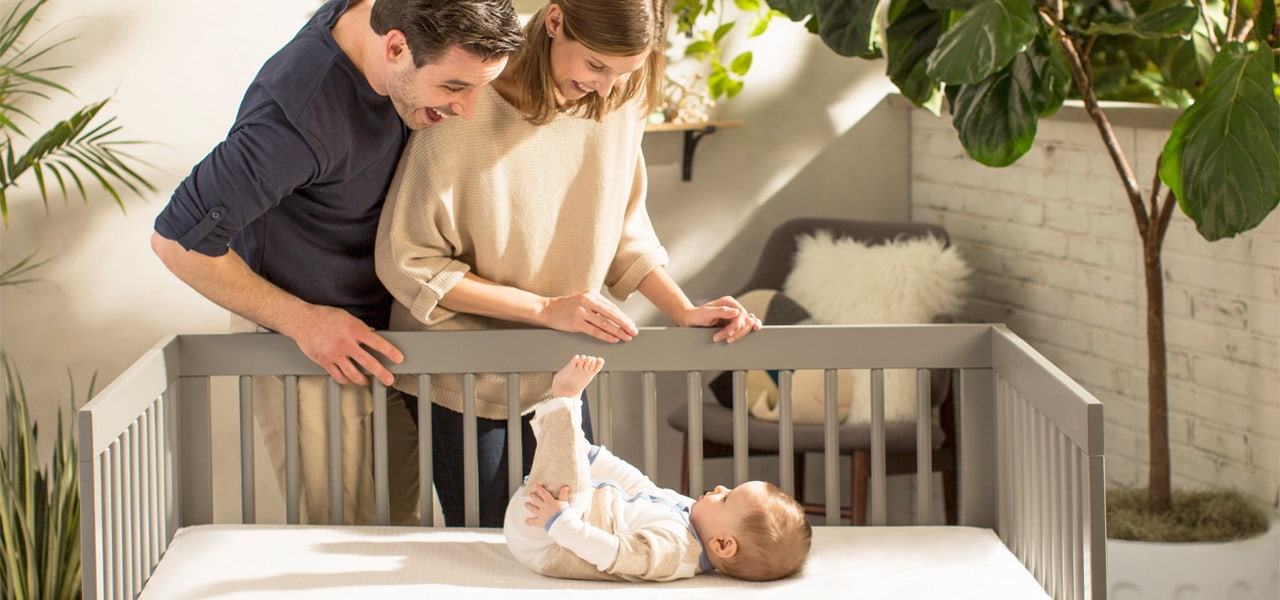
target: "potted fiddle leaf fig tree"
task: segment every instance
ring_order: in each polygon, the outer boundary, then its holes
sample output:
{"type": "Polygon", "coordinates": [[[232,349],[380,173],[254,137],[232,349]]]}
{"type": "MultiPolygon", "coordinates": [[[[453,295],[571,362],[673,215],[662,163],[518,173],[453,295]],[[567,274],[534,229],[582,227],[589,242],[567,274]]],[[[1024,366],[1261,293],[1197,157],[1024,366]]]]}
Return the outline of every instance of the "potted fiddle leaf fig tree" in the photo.
{"type": "MultiPolygon", "coordinates": [[[[1068,97],[1079,98],[1097,130],[1133,214],[1142,253],[1147,305],[1149,439],[1150,483],[1135,503],[1153,518],[1179,518],[1172,489],[1168,424],[1168,380],[1161,248],[1176,207],[1181,209],[1208,242],[1239,235],[1261,224],[1280,202],[1280,26],[1276,16],[1276,0],[923,0],[770,0],[771,7],[798,21],[802,20],[841,56],[886,56],[887,74],[908,100],[939,115],[945,102],[960,141],[970,157],[984,165],[998,168],[1013,163],[1033,146],[1038,120],[1054,113],[1068,97]],[[1145,194],[1098,98],[1104,93],[1115,99],[1156,101],[1182,110],[1155,165],[1158,176],[1145,194]]],[[[1266,518],[1249,506],[1246,528],[1266,530],[1266,518]]],[[[1206,528],[1193,526],[1180,530],[1200,534],[1206,528]]],[[[1114,514],[1107,523],[1112,532],[1118,529],[1114,514]]],[[[1204,499],[1192,494],[1189,504],[1204,499]]]]}
{"type": "MultiPolygon", "coordinates": [[[[54,81],[53,75],[70,67],[44,64],[47,52],[65,42],[50,42],[41,34],[32,35],[30,29],[48,0],[20,0],[0,4],[0,135],[0,212],[5,228],[11,227],[8,206],[19,199],[11,193],[23,183],[32,184],[46,206],[51,196],[90,198],[95,187],[110,195],[123,211],[120,187],[136,193],[154,188],[135,168],[144,163],[123,150],[133,142],[119,139],[120,126],[101,112],[109,100],[96,101],[74,110],[68,118],[49,125],[39,123],[30,115],[56,93],[70,94],[68,89],[54,81]]],[[[79,492],[74,434],[64,428],[60,410],[57,418],[52,456],[45,462],[38,457],[37,430],[28,413],[29,401],[43,401],[27,395],[16,367],[8,355],[0,349],[0,383],[4,396],[5,442],[0,449],[0,598],[79,599],[81,588],[79,492]]],[[[45,262],[30,254],[0,269],[0,287],[23,285],[39,279],[35,271],[45,262]]]]}

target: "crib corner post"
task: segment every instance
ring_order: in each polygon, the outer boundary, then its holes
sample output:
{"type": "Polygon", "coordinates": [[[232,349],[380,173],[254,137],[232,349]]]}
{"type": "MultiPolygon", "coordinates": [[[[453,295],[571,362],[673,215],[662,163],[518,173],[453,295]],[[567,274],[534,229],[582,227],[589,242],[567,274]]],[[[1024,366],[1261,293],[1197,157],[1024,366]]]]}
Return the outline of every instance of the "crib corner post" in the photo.
{"type": "Polygon", "coordinates": [[[994,374],[992,369],[969,368],[960,370],[959,377],[960,396],[957,408],[959,422],[958,459],[959,499],[958,520],[960,525],[990,528],[996,528],[996,495],[997,473],[995,441],[997,436],[995,415],[994,374]]]}
{"type": "Polygon", "coordinates": [[[213,523],[212,458],[212,445],[210,402],[210,381],[208,377],[180,377],[177,401],[179,429],[177,437],[182,442],[177,445],[179,453],[177,475],[179,479],[180,509],[179,526],[213,523]]]}

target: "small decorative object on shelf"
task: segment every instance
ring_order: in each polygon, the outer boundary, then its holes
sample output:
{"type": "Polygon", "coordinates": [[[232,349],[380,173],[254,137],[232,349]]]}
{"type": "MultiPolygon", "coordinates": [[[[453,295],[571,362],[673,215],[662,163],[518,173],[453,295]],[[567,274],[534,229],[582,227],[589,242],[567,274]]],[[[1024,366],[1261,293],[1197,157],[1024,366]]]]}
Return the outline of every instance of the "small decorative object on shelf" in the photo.
{"type": "Polygon", "coordinates": [[[707,87],[701,83],[702,75],[694,74],[688,76],[668,79],[664,91],[662,103],[650,117],[649,123],[673,123],[677,124],[700,123],[708,121],[710,110],[715,104],[715,100],[710,97],[707,87]]]}

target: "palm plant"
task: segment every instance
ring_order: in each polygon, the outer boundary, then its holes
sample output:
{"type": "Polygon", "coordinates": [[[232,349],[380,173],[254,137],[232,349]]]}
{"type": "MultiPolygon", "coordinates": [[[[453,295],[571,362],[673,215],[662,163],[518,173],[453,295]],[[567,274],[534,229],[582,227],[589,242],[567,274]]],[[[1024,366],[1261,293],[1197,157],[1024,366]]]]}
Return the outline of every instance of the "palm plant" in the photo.
{"type": "MultiPolygon", "coordinates": [[[[138,194],[144,189],[154,191],[153,186],[130,165],[146,164],[124,150],[137,142],[117,139],[120,128],[113,118],[99,118],[108,99],[88,104],[33,138],[24,129],[28,122],[42,128],[29,112],[33,103],[50,102],[52,92],[72,93],[49,77],[69,66],[43,66],[41,59],[68,40],[48,42],[44,33],[27,42],[29,29],[48,0],[19,0],[6,10],[1,9],[0,34],[0,219],[9,227],[9,192],[23,177],[32,178],[47,209],[51,190],[65,200],[75,193],[87,202],[86,182],[96,181],[124,211],[119,186],[138,194]]],[[[28,399],[19,374],[0,350],[0,368],[4,380],[6,441],[0,452],[0,598],[70,600],[81,596],[80,505],[75,437],[64,428],[59,409],[52,458],[44,465],[37,457],[37,430],[28,413],[28,399]]],[[[38,280],[34,272],[48,260],[38,260],[33,252],[0,272],[0,287],[20,285],[38,280]]]]}
{"type": "Polygon", "coordinates": [[[113,118],[97,119],[109,98],[88,104],[32,139],[19,124],[20,120],[37,122],[23,107],[26,102],[51,100],[50,92],[72,93],[68,89],[49,78],[53,74],[71,67],[41,65],[38,59],[70,40],[49,42],[43,33],[29,43],[24,40],[35,17],[48,0],[19,0],[8,10],[0,27],[0,179],[0,217],[8,228],[8,192],[29,170],[33,175],[42,200],[47,206],[51,184],[56,183],[57,190],[64,200],[69,197],[68,183],[87,202],[84,179],[96,180],[124,211],[124,205],[117,187],[122,185],[137,195],[144,188],[154,192],[153,186],[130,165],[146,164],[125,151],[125,147],[139,142],[116,139],[120,129],[113,118]],[[17,147],[27,141],[25,151],[17,147]]]}

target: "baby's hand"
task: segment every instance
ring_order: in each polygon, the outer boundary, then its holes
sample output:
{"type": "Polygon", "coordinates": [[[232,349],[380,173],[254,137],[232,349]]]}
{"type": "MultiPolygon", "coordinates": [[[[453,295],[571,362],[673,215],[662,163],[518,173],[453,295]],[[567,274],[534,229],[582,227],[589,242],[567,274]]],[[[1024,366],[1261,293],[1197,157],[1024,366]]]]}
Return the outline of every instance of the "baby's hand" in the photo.
{"type": "Polygon", "coordinates": [[[559,512],[569,507],[569,489],[567,485],[562,487],[558,499],[540,484],[536,484],[530,492],[524,505],[532,516],[524,521],[527,525],[543,527],[559,512]]]}

